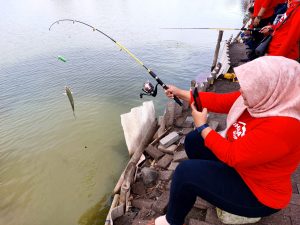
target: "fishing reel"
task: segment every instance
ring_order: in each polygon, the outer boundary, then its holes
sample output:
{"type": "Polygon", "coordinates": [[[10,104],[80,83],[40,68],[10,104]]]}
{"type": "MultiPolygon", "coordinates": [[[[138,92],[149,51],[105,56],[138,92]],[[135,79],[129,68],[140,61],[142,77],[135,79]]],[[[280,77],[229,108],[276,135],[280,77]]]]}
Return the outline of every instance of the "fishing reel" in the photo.
{"type": "Polygon", "coordinates": [[[155,87],[154,87],[152,83],[149,80],[145,82],[142,89],[143,93],[140,93],[140,98],[143,98],[143,95],[150,96],[151,96],[155,97],[157,94],[157,90],[158,82],[155,87]]]}

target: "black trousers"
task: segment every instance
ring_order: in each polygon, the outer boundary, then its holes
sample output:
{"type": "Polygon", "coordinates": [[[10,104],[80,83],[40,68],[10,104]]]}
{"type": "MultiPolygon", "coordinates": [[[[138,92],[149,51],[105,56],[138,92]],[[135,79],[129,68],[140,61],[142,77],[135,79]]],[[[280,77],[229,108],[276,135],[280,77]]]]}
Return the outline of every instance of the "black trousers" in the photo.
{"type": "Polygon", "coordinates": [[[278,211],[278,209],[272,209],[260,203],[244,182],[238,173],[233,168],[218,160],[216,156],[207,148],[204,145],[204,141],[200,134],[195,131],[190,132],[185,139],[185,148],[189,159],[179,164],[174,173],[170,191],[170,196],[166,218],[171,225],[182,225],[186,216],[193,206],[198,196],[217,207],[234,214],[249,217],[260,217],[269,215],[278,211]]]}

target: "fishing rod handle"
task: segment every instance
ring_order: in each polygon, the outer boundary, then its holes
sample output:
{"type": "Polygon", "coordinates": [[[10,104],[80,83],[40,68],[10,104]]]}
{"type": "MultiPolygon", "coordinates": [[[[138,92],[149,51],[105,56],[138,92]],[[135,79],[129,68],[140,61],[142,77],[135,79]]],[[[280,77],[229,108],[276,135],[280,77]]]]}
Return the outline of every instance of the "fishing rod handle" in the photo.
{"type": "MultiPolygon", "coordinates": [[[[168,89],[168,86],[163,83],[160,79],[153,71],[149,70],[149,73],[158,83],[159,84],[166,90],[168,89]]],[[[181,106],[183,105],[179,98],[178,97],[174,95],[173,98],[176,103],[181,106]]]]}

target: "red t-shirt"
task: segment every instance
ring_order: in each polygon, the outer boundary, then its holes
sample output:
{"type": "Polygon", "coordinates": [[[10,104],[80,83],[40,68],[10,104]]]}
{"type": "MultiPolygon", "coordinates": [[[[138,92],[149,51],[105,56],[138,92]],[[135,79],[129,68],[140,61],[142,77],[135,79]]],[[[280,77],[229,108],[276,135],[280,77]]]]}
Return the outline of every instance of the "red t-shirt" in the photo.
{"type": "Polygon", "coordinates": [[[264,19],[270,17],[274,14],[274,8],[276,7],[277,3],[275,5],[272,0],[256,0],[254,4],[254,11],[253,15],[254,17],[258,16],[258,14],[261,8],[265,8],[266,9],[262,17],[262,19],[264,19]]]}
{"type": "MultiPolygon", "coordinates": [[[[300,7],[298,7],[286,21],[284,24],[280,25],[283,21],[278,24],[274,27],[274,31],[273,36],[268,48],[267,53],[268,55],[279,56],[283,56],[292,59],[297,60],[299,57],[299,52],[300,30],[300,7]]],[[[289,16],[290,12],[287,12],[287,16],[289,16]]]]}
{"type": "MultiPolygon", "coordinates": [[[[214,131],[210,132],[205,139],[205,145],[222,161],[235,169],[239,174],[260,202],[272,208],[279,209],[284,208],[289,202],[292,194],[291,179],[291,175],[298,165],[300,160],[300,145],[299,140],[300,126],[300,122],[296,119],[288,117],[276,117],[254,118],[246,110],[233,125],[227,130],[227,138],[223,138],[221,135],[214,131]]],[[[224,94],[219,94],[208,92],[200,92],[200,99],[203,107],[207,108],[210,112],[224,113],[228,113],[235,100],[240,96],[240,92],[235,92],[224,94]]]]}

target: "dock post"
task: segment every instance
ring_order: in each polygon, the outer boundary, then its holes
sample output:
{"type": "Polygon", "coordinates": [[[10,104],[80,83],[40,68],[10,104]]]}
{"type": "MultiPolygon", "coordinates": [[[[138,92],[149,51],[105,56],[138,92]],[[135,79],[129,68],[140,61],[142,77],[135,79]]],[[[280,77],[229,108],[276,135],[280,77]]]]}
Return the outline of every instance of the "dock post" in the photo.
{"type": "Polygon", "coordinates": [[[211,68],[211,70],[212,72],[217,63],[219,52],[220,48],[220,44],[222,40],[223,32],[224,32],[223,30],[219,30],[218,38],[216,48],[214,54],[214,58],[211,68]]]}

